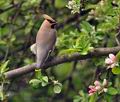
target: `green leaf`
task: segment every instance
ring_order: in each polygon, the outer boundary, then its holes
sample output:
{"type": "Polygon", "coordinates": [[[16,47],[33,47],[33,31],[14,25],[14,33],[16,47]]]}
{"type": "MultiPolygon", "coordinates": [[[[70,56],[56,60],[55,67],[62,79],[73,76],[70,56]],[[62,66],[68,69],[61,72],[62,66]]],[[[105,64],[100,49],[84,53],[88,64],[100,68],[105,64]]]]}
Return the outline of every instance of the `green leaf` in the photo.
{"type": "Polygon", "coordinates": [[[3,102],[4,98],[4,94],[1,90],[0,93],[0,100],[2,100],[3,102]]]}
{"type": "Polygon", "coordinates": [[[7,26],[0,28],[0,35],[5,35],[9,33],[10,32],[10,28],[7,26]]]}
{"type": "Polygon", "coordinates": [[[65,7],[65,6],[67,3],[67,1],[65,0],[55,0],[55,7],[57,8],[61,8],[65,7]]]}
{"type": "Polygon", "coordinates": [[[87,51],[83,50],[85,51],[81,51],[80,53],[81,55],[85,55],[89,52],[87,51]]]}
{"type": "Polygon", "coordinates": [[[9,62],[9,60],[7,61],[0,66],[0,72],[1,74],[8,70],[8,68],[6,68],[9,62]]]}
{"type": "Polygon", "coordinates": [[[97,98],[97,94],[93,94],[95,95],[90,96],[89,102],[96,102],[97,98]]]}
{"type": "Polygon", "coordinates": [[[106,94],[105,93],[105,97],[104,95],[106,102],[111,102],[111,101],[113,97],[110,96],[112,95],[106,94]]]}
{"type": "Polygon", "coordinates": [[[120,59],[120,50],[116,55],[117,60],[119,61],[120,59]]]}
{"type": "Polygon", "coordinates": [[[108,86],[111,86],[112,84],[112,82],[108,82],[108,86]]]}
{"type": "Polygon", "coordinates": [[[107,93],[111,95],[116,95],[118,93],[117,89],[113,88],[114,87],[109,87],[107,93]]]}
{"type": "Polygon", "coordinates": [[[88,33],[92,32],[93,30],[92,26],[87,22],[86,21],[82,21],[81,26],[83,31],[84,31],[88,33]]]}
{"type": "Polygon", "coordinates": [[[16,36],[14,35],[12,35],[10,41],[13,42],[16,40],[16,36]]]}
{"type": "Polygon", "coordinates": [[[41,82],[41,81],[37,79],[33,79],[29,81],[29,85],[30,83],[32,87],[37,88],[38,88],[41,82]]]}
{"type": "Polygon", "coordinates": [[[5,8],[10,6],[11,5],[11,1],[9,0],[0,0],[0,9],[5,9],[5,8]]]}
{"type": "Polygon", "coordinates": [[[62,84],[61,83],[58,83],[54,84],[54,89],[53,87],[54,93],[60,93],[62,89],[62,84]]]}
{"type": "Polygon", "coordinates": [[[75,95],[73,102],[82,102],[80,101],[81,99],[81,98],[78,94],[76,97],[75,95]]]}
{"type": "Polygon", "coordinates": [[[86,55],[89,51],[93,49],[93,47],[91,47],[90,39],[88,35],[89,34],[82,34],[76,41],[76,42],[75,46],[73,46],[75,50],[76,48],[76,51],[80,53],[82,55],[86,55]]]}
{"type": "Polygon", "coordinates": [[[7,12],[3,12],[5,13],[0,14],[0,20],[5,23],[9,22],[8,21],[9,13],[7,12]]]}
{"type": "Polygon", "coordinates": [[[25,64],[32,64],[33,62],[33,60],[28,58],[25,58],[24,61],[25,64]]]}
{"type": "Polygon", "coordinates": [[[42,79],[42,84],[41,84],[43,87],[47,85],[48,83],[48,77],[47,76],[43,76],[42,79]]]}
{"type": "Polygon", "coordinates": [[[26,2],[24,2],[21,8],[23,10],[27,9],[31,7],[38,7],[41,1],[42,0],[26,0],[26,2]]]}
{"type": "Polygon", "coordinates": [[[8,43],[2,40],[0,41],[0,45],[6,45],[8,43]]]}
{"type": "Polygon", "coordinates": [[[31,19],[25,28],[25,34],[31,33],[29,32],[31,31],[34,24],[32,20],[31,19]]]}
{"type": "Polygon", "coordinates": [[[35,72],[35,77],[40,80],[42,80],[42,76],[41,69],[36,69],[35,72]]]}
{"type": "Polygon", "coordinates": [[[71,54],[75,52],[78,52],[78,49],[75,49],[71,48],[69,49],[63,50],[59,53],[60,55],[67,54],[71,54]]]}
{"type": "Polygon", "coordinates": [[[112,73],[115,74],[120,74],[120,67],[116,67],[112,68],[112,73]]]}

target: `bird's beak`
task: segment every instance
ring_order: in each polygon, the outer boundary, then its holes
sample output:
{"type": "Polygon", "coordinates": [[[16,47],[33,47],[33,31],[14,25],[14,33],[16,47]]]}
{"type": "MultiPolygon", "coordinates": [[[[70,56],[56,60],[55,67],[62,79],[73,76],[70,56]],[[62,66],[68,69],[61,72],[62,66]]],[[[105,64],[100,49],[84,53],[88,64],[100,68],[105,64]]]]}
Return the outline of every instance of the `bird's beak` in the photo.
{"type": "Polygon", "coordinates": [[[58,25],[58,22],[56,22],[52,24],[58,25]]]}

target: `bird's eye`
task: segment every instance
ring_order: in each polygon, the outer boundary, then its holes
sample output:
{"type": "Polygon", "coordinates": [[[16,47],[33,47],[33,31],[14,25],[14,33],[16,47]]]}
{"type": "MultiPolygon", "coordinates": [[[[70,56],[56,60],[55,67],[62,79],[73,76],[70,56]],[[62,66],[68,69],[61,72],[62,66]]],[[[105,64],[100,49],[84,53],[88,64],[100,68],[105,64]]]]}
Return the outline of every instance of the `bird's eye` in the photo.
{"type": "Polygon", "coordinates": [[[55,23],[51,25],[52,30],[53,29],[56,28],[56,24],[55,23]]]}

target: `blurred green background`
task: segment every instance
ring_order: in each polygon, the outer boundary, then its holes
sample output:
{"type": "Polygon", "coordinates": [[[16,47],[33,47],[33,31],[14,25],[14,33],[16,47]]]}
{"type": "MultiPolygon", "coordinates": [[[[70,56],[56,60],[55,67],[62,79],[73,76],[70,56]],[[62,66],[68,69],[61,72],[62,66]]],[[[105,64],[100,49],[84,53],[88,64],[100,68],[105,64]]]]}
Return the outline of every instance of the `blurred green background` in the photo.
{"type": "MultiPolygon", "coordinates": [[[[61,56],[66,54],[70,55],[77,52],[82,55],[86,55],[90,50],[94,48],[105,47],[109,47],[116,46],[117,44],[115,36],[118,32],[119,26],[120,20],[119,22],[120,16],[120,0],[73,0],[77,2],[72,5],[67,4],[70,0],[0,0],[0,59],[1,63],[9,59],[9,70],[23,66],[35,62],[35,57],[30,50],[30,46],[35,42],[36,35],[39,28],[44,19],[41,17],[44,13],[49,15],[55,19],[58,23],[57,30],[57,35],[58,37],[55,50],[51,56],[61,56]],[[66,5],[71,6],[71,8],[67,7],[66,5]],[[78,10],[79,12],[75,11],[78,10]],[[71,11],[74,10],[74,12],[71,11]]],[[[104,58],[102,56],[98,58],[88,59],[80,61],[74,61],[70,63],[66,63],[59,65],[53,67],[46,70],[44,73],[46,75],[55,77],[55,79],[62,83],[63,86],[60,94],[55,94],[51,85],[48,85],[44,87],[34,88],[29,85],[29,81],[34,77],[34,72],[27,75],[22,76],[18,78],[12,79],[10,84],[7,90],[8,98],[8,102],[74,102],[90,102],[94,101],[89,101],[88,92],[88,86],[93,83],[95,79],[99,79],[97,71],[101,73],[104,68],[104,58]]],[[[119,95],[113,96],[108,95],[105,100],[101,94],[97,102],[118,102],[117,97],[119,101],[119,95]],[[112,100],[114,101],[107,101],[112,100]]],[[[116,78],[113,74],[111,79],[115,84],[113,85],[119,88],[119,77],[116,78]]],[[[101,79],[105,78],[106,73],[102,72],[104,73],[100,76],[100,80],[101,79]]]]}

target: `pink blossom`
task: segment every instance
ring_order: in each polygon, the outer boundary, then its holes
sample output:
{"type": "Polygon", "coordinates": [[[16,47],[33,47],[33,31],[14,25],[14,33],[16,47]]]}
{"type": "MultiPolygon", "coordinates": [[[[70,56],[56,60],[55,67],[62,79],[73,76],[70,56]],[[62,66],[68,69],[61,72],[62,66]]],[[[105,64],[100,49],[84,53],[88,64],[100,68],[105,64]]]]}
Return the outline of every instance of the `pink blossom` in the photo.
{"type": "Polygon", "coordinates": [[[97,90],[96,90],[95,86],[90,85],[89,88],[91,90],[88,91],[90,96],[94,94],[97,90]]]}
{"type": "Polygon", "coordinates": [[[101,86],[96,86],[96,88],[95,86],[96,90],[100,90],[101,88],[101,86]]]}
{"type": "Polygon", "coordinates": [[[95,93],[96,93],[97,90],[94,88],[95,89],[90,89],[88,92],[90,97],[92,95],[95,93]]]}
{"type": "Polygon", "coordinates": [[[109,54],[109,58],[113,60],[114,62],[116,60],[116,56],[113,54],[109,54]]]}
{"type": "Polygon", "coordinates": [[[95,86],[99,86],[101,83],[100,82],[96,80],[94,83],[95,86]]]}
{"type": "Polygon", "coordinates": [[[106,64],[112,64],[113,62],[110,58],[106,58],[105,61],[106,64]]]}
{"type": "Polygon", "coordinates": [[[117,57],[113,54],[109,54],[109,58],[108,56],[105,60],[105,64],[109,65],[108,66],[108,68],[112,68],[116,66],[116,61],[117,63],[116,58],[117,57]]]}
{"type": "Polygon", "coordinates": [[[89,88],[89,92],[88,90],[89,96],[90,96],[96,93],[96,92],[100,93],[103,92],[107,92],[107,88],[106,88],[108,84],[108,81],[105,79],[104,79],[102,84],[100,81],[96,80],[94,83],[94,85],[90,85],[89,88]]]}
{"type": "Polygon", "coordinates": [[[98,86],[100,86],[100,82],[96,80],[94,83],[94,86],[90,85],[89,87],[89,91],[87,92],[89,92],[89,96],[90,96],[97,92],[97,91],[100,87],[98,86]]]}
{"type": "Polygon", "coordinates": [[[91,89],[95,88],[95,86],[90,85],[89,88],[91,89]]]}

